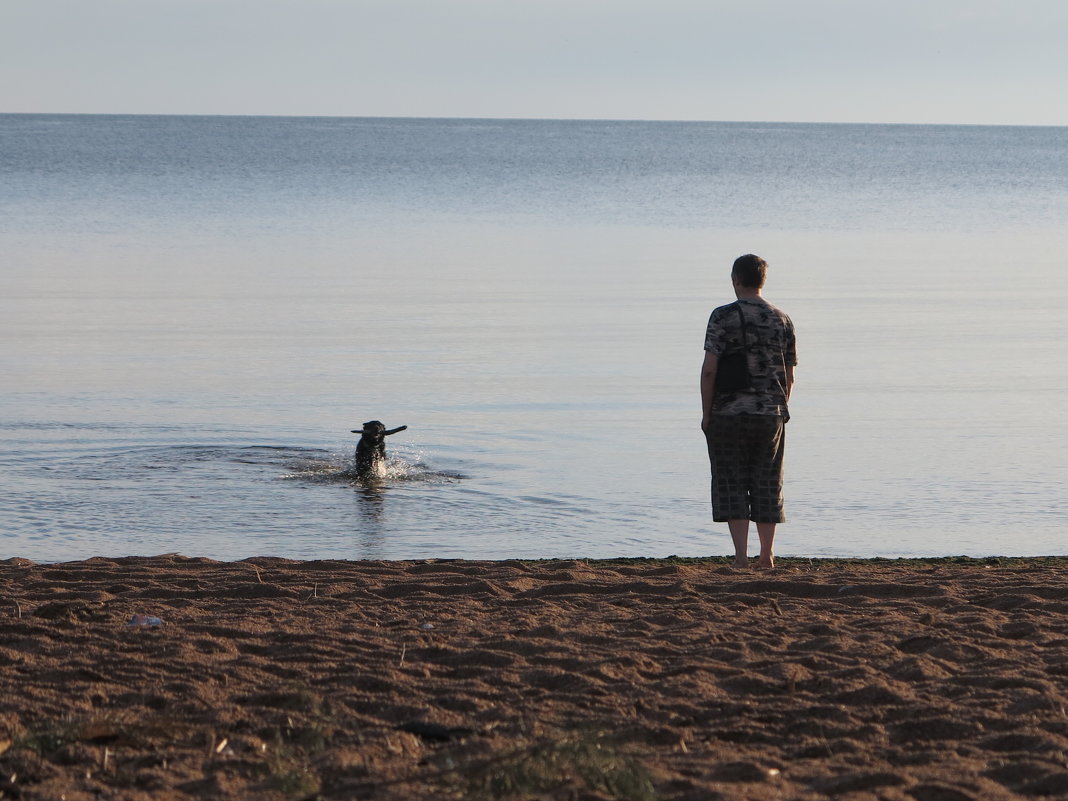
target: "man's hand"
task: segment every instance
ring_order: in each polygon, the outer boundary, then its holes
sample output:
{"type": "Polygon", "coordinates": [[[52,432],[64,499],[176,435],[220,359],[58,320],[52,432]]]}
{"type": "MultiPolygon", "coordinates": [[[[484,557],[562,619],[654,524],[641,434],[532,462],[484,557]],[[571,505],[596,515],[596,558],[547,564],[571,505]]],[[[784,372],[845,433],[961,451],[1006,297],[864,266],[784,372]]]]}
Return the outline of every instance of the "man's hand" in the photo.
{"type": "Polygon", "coordinates": [[[702,430],[707,436],[711,422],[711,416],[712,404],[715,393],[715,379],[718,367],[718,356],[710,352],[705,352],[701,370],[700,385],[703,414],[701,426],[702,430]]]}

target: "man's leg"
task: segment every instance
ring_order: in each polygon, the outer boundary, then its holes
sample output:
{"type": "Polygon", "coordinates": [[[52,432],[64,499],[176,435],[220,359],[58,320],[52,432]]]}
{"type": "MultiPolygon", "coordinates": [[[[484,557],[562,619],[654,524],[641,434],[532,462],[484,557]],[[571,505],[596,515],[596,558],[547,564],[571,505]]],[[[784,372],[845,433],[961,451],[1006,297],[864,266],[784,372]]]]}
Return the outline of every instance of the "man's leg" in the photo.
{"type": "Polygon", "coordinates": [[[713,415],[711,428],[706,434],[711,470],[711,496],[714,521],[728,523],[735,551],[735,566],[744,567],[748,565],[747,546],[750,510],[746,486],[748,482],[748,470],[745,443],[740,431],[741,425],[738,417],[713,415]]]}
{"type": "Polygon", "coordinates": [[[770,569],[774,568],[774,557],[773,546],[776,527],[777,523],[761,523],[757,522],[756,527],[760,543],[760,553],[758,559],[758,566],[762,568],[770,569]]]}
{"type": "Polygon", "coordinates": [[[735,550],[735,557],[734,566],[740,568],[748,567],[748,556],[747,551],[749,523],[749,519],[729,519],[728,524],[735,550]]]}
{"type": "Polygon", "coordinates": [[[755,522],[760,543],[759,568],[774,568],[774,554],[773,547],[777,524],[785,520],[783,496],[783,459],[785,440],[784,422],[781,418],[768,416],[756,419],[762,429],[754,447],[752,482],[750,486],[751,512],[750,516],[755,522]]]}

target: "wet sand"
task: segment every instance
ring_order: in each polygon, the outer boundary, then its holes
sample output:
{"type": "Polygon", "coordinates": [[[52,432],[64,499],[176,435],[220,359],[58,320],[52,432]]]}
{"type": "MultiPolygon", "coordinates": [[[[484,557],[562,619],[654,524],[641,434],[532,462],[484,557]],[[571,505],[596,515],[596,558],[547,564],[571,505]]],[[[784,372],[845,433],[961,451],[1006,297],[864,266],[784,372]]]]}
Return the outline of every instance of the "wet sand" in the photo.
{"type": "Polygon", "coordinates": [[[446,799],[450,798],[743,800],[784,799],[971,801],[1068,797],[1068,557],[1039,559],[854,561],[781,560],[776,572],[735,571],[723,560],[304,562],[263,558],[227,563],[171,555],[42,565],[16,559],[0,562],[0,799],[446,799]],[[150,625],[128,625],[137,614],[150,625]]]}

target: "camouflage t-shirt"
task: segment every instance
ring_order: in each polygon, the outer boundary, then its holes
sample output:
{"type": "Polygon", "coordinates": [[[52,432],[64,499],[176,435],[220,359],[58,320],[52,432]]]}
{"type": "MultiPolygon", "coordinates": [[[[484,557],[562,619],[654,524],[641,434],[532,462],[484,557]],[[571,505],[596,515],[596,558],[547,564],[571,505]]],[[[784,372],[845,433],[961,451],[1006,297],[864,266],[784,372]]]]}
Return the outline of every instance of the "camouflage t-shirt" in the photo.
{"type": "Polygon", "coordinates": [[[733,415],[744,414],[789,416],[787,405],[787,366],[797,365],[795,336],[793,323],[784,312],[761,298],[746,298],[713,310],[707,327],[704,349],[719,356],[740,351],[743,345],[741,325],[736,307],[740,306],[745,317],[749,372],[753,387],[737,392],[716,392],[711,409],[714,414],[733,415]]]}

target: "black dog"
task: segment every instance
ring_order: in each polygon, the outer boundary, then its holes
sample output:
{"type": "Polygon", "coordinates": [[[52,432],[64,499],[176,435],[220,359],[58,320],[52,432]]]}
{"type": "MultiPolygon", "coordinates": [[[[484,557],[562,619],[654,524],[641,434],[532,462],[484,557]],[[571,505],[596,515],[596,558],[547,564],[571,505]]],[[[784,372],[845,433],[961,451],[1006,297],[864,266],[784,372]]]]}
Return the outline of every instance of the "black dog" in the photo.
{"type": "Polygon", "coordinates": [[[384,424],[376,420],[363,423],[363,428],[350,432],[362,434],[355,452],[355,473],[360,478],[373,478],[382,476],[385,468],[386,455],[384,437],[406,430],[407,426],[386,430],[384,424]]]}

